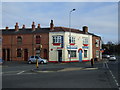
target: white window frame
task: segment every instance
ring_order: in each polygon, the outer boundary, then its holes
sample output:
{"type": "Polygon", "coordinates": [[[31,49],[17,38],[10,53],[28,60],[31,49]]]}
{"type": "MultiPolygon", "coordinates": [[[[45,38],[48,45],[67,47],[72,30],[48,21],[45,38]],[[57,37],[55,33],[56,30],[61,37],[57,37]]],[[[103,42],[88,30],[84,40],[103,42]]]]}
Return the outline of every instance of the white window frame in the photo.
{"type": "Polygon", "coordinates": [[[99,41],[100,40],[96,39],[96,47],[99,47],[99,41]]]}
{"type": "Polygon", "coordinates": [[[83,44],[88,44],[88,38],[87,37],[83,37],[83,44]]]}
{"type": "Polygon", "coordinates": [[[99,54],[100,54],[99,50],[96,50],[96,58],[99,58],[99,54]]]}
{"type": "Polygon", "coordinates": [[[69,36],[69,43],[75,43],[75,37],[71,36],[70,38],[69,36]]]}
{"type": "Polygon", "coordinates": [[[59,35],[55,36],[51,36],[53,37],[53,43],[61,43],[62,40],[60,39],[62,39],[60,35],[58,36],[59,35]]]}

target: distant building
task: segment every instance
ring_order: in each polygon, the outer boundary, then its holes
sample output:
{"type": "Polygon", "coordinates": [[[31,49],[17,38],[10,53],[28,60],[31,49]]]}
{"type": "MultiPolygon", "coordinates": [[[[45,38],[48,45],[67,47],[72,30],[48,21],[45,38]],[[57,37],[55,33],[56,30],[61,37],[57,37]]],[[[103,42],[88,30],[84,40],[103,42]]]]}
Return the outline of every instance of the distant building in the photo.
{"type": "Polygon", "coordinates": [[[22,28],[19,28],[19,26],[17,22],[14,29],[9,29],[7,26],[6,28],[2,30],[2,58],[7,61],[17,60],[22,61],[27,61],[29,57],[33,55],[37,55],[48,60],[50,62],[69,62],[88,61],[92,59],[90,58],[98,58],[98,60],[101,59],[101,51],[100,53],[101,45],[101,37],[90,33],[88,31],[88,27],[86,26],[83,27],[83,30],[69,28],[63,27],[54,27],[53,20],[51,20],[50,27],[46,28],[41,28],[40,24],[36,27],[34,22],[32,23],[32,27],[30,28],[26,28],[24,24],[22,28]]]}

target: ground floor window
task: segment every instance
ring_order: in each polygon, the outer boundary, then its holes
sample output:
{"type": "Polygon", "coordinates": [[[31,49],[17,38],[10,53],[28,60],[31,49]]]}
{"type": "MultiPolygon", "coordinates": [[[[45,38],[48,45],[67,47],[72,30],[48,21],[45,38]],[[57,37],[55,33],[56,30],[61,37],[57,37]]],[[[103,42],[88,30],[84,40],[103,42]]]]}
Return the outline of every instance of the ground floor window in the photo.
{"type": "Polygon", "coordinates": [[[99,58],[99,50],[96,50],[96,58],[99,58]]]}
{"type": "Polygon", "coordinates": [[[17,57],[22,57],[22,50],[21,49],[17,49],[17,57]]]}
{"type": "Polygon", "coordinates": [[[87,50],[84,50],[84,58],[87,58],[87,50]]]}
{"type": "Polygon", "coordinates": [[[40,48],[36,48],[36,56],[40,56],[40,48]]]}
{"type": "Polygon", "coordinates": [[[75,51],[71,50],[72,51],[68,50],[68,53],[69,57],[76,57],[76,51],[74,50],[75,51]]]}

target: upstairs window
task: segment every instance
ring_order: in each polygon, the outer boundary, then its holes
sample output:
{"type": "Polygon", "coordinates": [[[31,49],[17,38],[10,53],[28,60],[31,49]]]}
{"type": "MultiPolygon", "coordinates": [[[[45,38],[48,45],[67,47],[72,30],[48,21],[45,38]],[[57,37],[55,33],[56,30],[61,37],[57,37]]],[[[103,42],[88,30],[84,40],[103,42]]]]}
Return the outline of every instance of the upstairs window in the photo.
{"type": "Polygon", "coordinates": [[[83,44],[88,44],[88,38],[87,37],[83,37],[83,44]]]}
{"type": "Polygon", "coordinates": [[[61,43],[62,42],[62,38],[61,37],[63,36],[53,36],[53,43],[61,43]]]}
{"type": "Polygon", "coordinates": [[[99,40],[96,39],[96,44],[95,42],[97,48],[98,46],[99,48],[99,40]]]}
{"type": "Polygon", "coordinates": [[[69,37],[69,43],[75,43],[75,37],[69,37]]]}
{"type": "Polygon", "coordinates": [[[23,37],[19,36],[17,38],[17,44],[22,44],[22,38],[23,37]]]}
{"type": "Polygon", "coordinates": [[[40,44],[40,42],[41,40],[39,35],[37,35],[36,38],[36,44],[40,44]]]}

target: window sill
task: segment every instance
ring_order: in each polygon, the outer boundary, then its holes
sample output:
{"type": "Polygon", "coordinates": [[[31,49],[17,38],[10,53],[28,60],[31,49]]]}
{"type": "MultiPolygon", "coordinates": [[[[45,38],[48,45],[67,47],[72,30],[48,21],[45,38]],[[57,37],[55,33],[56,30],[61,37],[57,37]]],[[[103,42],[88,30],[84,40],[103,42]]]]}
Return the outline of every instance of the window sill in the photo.
{"type": "Polygon", "coordinates": [[[72,58],[68,58],[71,59],[77,59],[77,57],[70,57],[72,58]]]}
{"type": "Polygon", "coordinates": [[[58,46],[62,43],[53,43],[53,45],[58,46]]]}
{"type": "Polygon", "coordinates": [[[75,45],[75,43],[70,43],[70,45],[75,45]]]}

